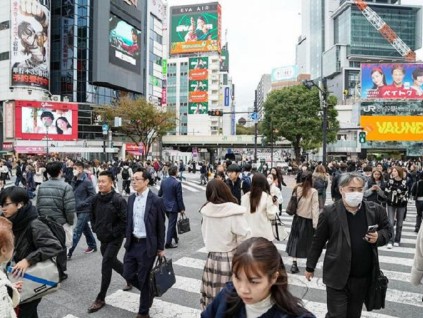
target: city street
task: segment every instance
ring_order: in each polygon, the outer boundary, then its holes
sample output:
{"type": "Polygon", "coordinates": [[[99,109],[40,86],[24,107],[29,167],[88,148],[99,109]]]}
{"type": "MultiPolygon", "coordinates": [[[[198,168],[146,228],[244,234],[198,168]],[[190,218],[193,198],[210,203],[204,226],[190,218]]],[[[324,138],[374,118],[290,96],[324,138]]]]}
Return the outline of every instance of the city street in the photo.
{"type": "MultiPolygon", "coordinates": [[[[87,255],[82,252],[87,247],[83,237],[68,266],[69,277],[62,285],[59,291],[44,298],[39,307],[40,317],[62,318],[89,317],[134,317],[137,311],[139,299],[138,291],[123,292],[121,288],[125,286],[125,281],[114,272],[106,301],[107,305],[97,313],[87,314],[87,309],[94,300],[99,290],[100,278],[101,257],[100,252],[87,255]]],[[[183,182],[184,199],[191,225],[191,232],[181,235],[178,249],[166,250],[166,256],[172,259],[176,276],[176,284],[163,297],[155,299],[150,315],[155,318],[167,318],[174,317],[183,318],[200,317],[199,294],[202,271],[207,254],[204,250],[200,227],[201,218],[198,212],[205,200],[205,186],[199,186],[199,175],[186,174],[187,180],[183,182]]],[[[416,213],[414,203],[409,203],[407,217],[403,230],[402,246],[389,250],[385,247],[379,248],[379,257],[381,268],[389,279],[386,308],[380,311],[368,312],[364,310],[362,317],[420,317],[423,310],[422,298],[423,294],[421,287],[413,287],[409,281],[415,246],[416,233],[413,232],[416,213]]],[[[302,299],[308,309],[319,317],[324,317],[326,310],[326,295],[321,272],[323,258],[321,258],[315,277],[311,282],[307,282],[304,277],[305,260],[298,260],[301,272],[295,275],[288,274],[291,291],[302,299]]],[[[286,242],[277,242],[277,246],[281,253],[287,269],[291,267],[291,259],[284,253],[286,242]]],[[[283,192],[285,204],[288,200],[294,181],[292,177],[286,177],[288,186],[283,192]]],[[[282,220],[289,229],[293,217],[284,214],[282,220]]],[[[124,249],[122,248],[119,258],[123,258],[124,249]]]]}

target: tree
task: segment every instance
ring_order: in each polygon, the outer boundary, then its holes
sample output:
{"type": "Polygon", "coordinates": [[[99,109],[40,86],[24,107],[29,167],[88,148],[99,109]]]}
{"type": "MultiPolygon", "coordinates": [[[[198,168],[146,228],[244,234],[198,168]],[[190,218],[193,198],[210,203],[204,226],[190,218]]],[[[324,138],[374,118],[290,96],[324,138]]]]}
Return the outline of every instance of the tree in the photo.
{"type": "MultiPolygon", "coordinates": [[[[248,127],[238,124],[236,126],[236,135],[254,135],[254,129],[255,129],[254,125],[248,127]]],[[[259,122],[258,125],[258,135],[261,135],[262,133],[262,122],[259,122]]]]}
{"type": "Polygon", "coordinates": [[[149,153],[152,144],[156,139],[161,137],[176,127],[176,115],[169,111],[162,111],[152,104],[148,102],[143,98],[139,98],[135,100],[128,97],[125,97],[120,99],[112,105],[103,106],[99,108],[98,112],[101,116],[101,118],[110,124],[113,122],[115,117],[118,117],[122,118],[122,126],[116,129],[139,146],[142,145],[144,150],[142,156],[143,157],[149,153]]]}
{"type": "MultiPolygon", "coordinates": [[[[310,90],[301,85],[298,85],[271,92],[264,105],[265,113],[263,125],[264,134],[269,141],[272,135],[271,131],[273,127],[273,135],[274,139],[280,136],[285,138],[290,141],[294,150],[297,163],[300,162],[302,148],[304,151],[319,148],[322,144],[323,133],[322,128],[322,119],[319,115],[322,110],[319,95],[319,90],[315,87],[310,90]]],[[[336,136],[339,129],[339,123],[337,119],[337,112],[334,107],[338,100],[333,96],[329,96],[327,114],[328,121],[327,138],[328,143],[336,141],[336,136]]]]}

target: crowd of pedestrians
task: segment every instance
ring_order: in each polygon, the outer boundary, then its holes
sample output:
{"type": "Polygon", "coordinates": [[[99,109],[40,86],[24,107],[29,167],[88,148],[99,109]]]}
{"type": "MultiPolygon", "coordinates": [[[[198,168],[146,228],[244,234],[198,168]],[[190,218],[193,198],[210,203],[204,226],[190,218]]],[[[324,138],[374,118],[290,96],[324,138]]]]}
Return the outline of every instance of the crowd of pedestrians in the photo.
{"type": "MultiPolygon", "coordinates": [[[[164,164],[160,160],[144,161],[85,162],[66,159],[29,158],[25,160],[0,162],[0,202],[2,214],[0,218],[0,264],[11,263],[13,276],[21,276],[32,266],[47,259],[56,258],[60,282],[68,278],[67,268],[83,233],[87,244],[85,254],[101,251],[101,284],[88,313],[103,309],[113,270],[123,278],[125,292],[135,287],[141,292],[137,318],[147,318],[153,302],[149,277],[155,258],[165,256],[165,249],[178,248],[179,239],[176,229],[177,218],[186,211],[181,185],[187,173],[199,171],[198,183],[206,185],[205,201],[200,210],[202,235],[207,255],[199,292],[203,317],[314,317],[290,291],[284,262],[275,245],[274,225],[283,210],[282,188],[287,187],[281,167],[266,167],[260,171],[250,163],[236,163],[229,160],[212,164],[205,162],[185,164],[182,160],[164,164]],[[63,227],[65,242],[61,240],[39,217],[46,217],[63,227]],[[16,176],[14,186],[4,188],[6,180],[12,177],[13,170],[16,176]],[[123,244],[125,249],[123,261],[117,258],[123,244]],[[158,195],[149,188],[158,184],[158,195]]],[[[415,259],[411,277],[414,284],[421,284],[423,275],[422,222],[423,200],[423,173],[419,162],[386,160],[380,162],[365,160],[358,162],[330,162],[326,167],[316,162],[302,163],[295,178],[296,184],[290,192],[298,199],[285,251],[292,259],[291,274],[303,273],[306,279],[312,280],[317,263],[324,249],[323,281],[326,285],[328,317],[359,317],[379,264],[377,247],[386,245],[390,249],[400,246],[403,223],[406,217],[408,200],[414,200],[417,210],[415,231],[418,235],[415,259]],[[299,268],[297,258],[306,259],[306,268],[299,268]],[[327,194],[330,190],[333,203],[327,204],[327,194]]],[[[38,317],[37,308],[42,298],[23,303],[18,301],[23,282],[10,283],[4,272],[0,271],[0,298],[8,301],[0,304],[0,316],[26,318],[38,317]]]]}

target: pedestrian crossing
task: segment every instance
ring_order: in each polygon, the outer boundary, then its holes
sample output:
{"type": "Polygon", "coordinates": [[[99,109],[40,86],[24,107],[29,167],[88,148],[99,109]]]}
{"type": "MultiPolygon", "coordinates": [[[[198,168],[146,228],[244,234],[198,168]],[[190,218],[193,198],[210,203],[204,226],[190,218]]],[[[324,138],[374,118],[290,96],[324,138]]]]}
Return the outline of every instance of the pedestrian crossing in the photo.
{"type": "MultiPolygon", "coordinates": [[[[408,208],[407,219],[404,223],[401,246],[389,250],[385,247],[379,248],[379,259],[381,269],[390,281],[386,297],[386,309],[368,313],[363,306],[362,317],[380,318],[409,317],[413,318],[422,317],[423,307],[422,297],[423,288],[410,285],[410,273],[414,255],[415,243],[417,235],[414,231],[414,223],[416,215],[414,203],[410,202],[408,208]]],[[[155,299],[149,315],[155,318],[189,318],[200,317],[201,311],[199,306],[201,277],[202,272],[207,256],[207,252],[204,247],[191,254],[173,260],[176,277],[176,283],[163,297],[155,299]]],[[[322,278],[322,271],[324,251],[317,265],[314,277],[310,283],[303,277],[306,259],[298,259],[298,265],[301,273],[295,274],[290,274],[289,269],[292,264],[292,260],[285,252],[287,240],[282,242],[274,242],[282,256],[288,273],[288,279],[291,292],[302,300],[306,308],[312,312],[318,317],[325,317],[326,311],[326,293],[322,278]]],[[[106,297],[107,306],[112,306],[123,310],[129,313],[137,313],[139,302],[139,294],[135,292],[125,292],[118,290],[106,297]]],[[[283,213],[281,219],[289,233],[293,218],[283,213]]],[[[69,315],[64,318],[78,318],[69,315]]]]}
{"type": "MultiPolygon", "coordinates": [[[[198,180],[198,182],[193,180],[186,180],[182,181],[182,187],[183,193],[189,192],[196,193],[205,192],[206,188],[206,185],[201,185],[198,180]]],[[[158,191],[160,188],[160,184],[157,184],[153,187],[156,188],[158,191]]]]}

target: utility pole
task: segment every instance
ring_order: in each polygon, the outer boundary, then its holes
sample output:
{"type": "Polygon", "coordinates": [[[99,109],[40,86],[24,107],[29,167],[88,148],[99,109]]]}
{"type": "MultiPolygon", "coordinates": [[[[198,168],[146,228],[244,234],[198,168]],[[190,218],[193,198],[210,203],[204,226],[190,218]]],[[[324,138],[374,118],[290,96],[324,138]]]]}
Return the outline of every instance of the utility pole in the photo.
{"type": "MultiPolygon", "coordinates": [[[[258,131],[258,122],[256,119],[254,126],[254,163],[257,163],[257,149],[258,131]]],[[[254,111],[257,115],[258,112],[257,103],[257,90],[255,90],[254,110],[254,111]]]]}

